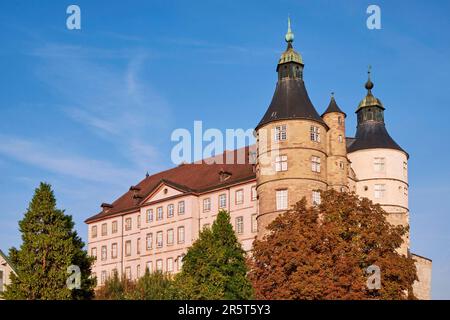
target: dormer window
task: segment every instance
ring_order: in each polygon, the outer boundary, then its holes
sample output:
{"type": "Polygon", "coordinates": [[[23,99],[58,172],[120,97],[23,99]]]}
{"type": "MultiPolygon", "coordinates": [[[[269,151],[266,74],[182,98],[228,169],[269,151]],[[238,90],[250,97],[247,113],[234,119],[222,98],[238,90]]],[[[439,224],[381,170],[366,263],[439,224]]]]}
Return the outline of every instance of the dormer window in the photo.
{"type": "Polygon", "coordinates": [[[274,140],[277,141],[283,141],[287,140],[287,134],[286,125],[275,126],[275,135],[274,140]]]}

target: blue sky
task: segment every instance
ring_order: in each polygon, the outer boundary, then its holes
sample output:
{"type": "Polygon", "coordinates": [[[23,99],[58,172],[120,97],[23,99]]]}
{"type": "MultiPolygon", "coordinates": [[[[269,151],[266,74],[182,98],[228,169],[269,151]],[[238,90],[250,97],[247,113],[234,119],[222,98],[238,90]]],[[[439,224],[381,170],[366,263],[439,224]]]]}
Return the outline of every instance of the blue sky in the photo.
{"type": "Polygon", "coordinates": [[[1,1],[0,9],[0,243],[2,251],[21,243],[17,223],[25,211],[35,188],[41,180],[53,184],[59,205],[75,218],[77,230],[85,240],[87,228],[82,221],[99,210],[101,202],[110,202],[145,176],[146,170],[151,173],[170,167],[171,133],[176,128],[192,129],[194,120],[202,120],[205,128],[252,128],[257,124],[270,102],[276,82],[276,63],[285,46],[286,18],[290,13],[296,38],[294,47],[302,53],[305,63],[305,80],[311,99],[320,113],[327,107],[331,90],[335,92],[338,103],[347,114],[348,135],[354,135],[356,123],[354,110],[365,94],[364,86],[368,64],[373,66],[374,94],[385,103],[388,130],[398,143],[410,153],[410,181],[411,243],[413,252],[433,259],[433,298],[450,299],[450,215],[448,203],[450,172],[447,166],[449,162],[450,112],[447,84],[450,71],[450,42],[448,38],[450,3],[443,1],[382,1],[372,2],[351,0],[333,1],[97,1],[41,1],[1,1]],[[82,31],[69,31],[66,27],[66,8],[75,2],[82,9],[82,31]],[[366,8],[371,4],[380,5],[382,14],[382,30],[366,29],[366,8]]]}

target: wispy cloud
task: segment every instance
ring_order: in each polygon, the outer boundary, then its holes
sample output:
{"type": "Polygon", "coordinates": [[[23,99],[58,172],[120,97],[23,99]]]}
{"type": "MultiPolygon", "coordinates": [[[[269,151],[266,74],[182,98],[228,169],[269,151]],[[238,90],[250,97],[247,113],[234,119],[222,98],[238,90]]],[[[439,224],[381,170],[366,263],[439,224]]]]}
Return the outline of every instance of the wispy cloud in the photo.
{"type": "Polygon", "coordinates": [[[153,53],[146,50],[129,51],[125,53],[93,48],[85,48],[69,46],[62,44],[48,44],[33,53],[40,58],[41,62],[36,74],[48,87],[51,92],[55,92],[61,102],[60,108],[74,121],[89,129],[95,134],[106,140],[117,150],[121,150],[124,156],[130,160],[134,166],[142,170],[149,170],[156,169],[161,156],[154,144],[162,137],[152,134],[155,129],[163,129],[167,128],[171,118],[170,108],[168,102],[153,90],[151,84],[141,78],[141,71],[153,53]],[[107,64],[98,57],[114,57],[121,59],[120,63],[107,64]],[[152,145],[147,141],[152,137],[152,145]]]}
{"type": "Polygon", "coordinates": [[[12,136],[0,135],[0,154],[45,170],[55,173],[91,181],[103,182],[107,182],[119,184],[124,180],[128,180],[130,176],[136,176],[137,172],[129,169],[117,167],[108,162],[93,159],[74,154],[58,152],[56,147],[45,145],[39,142],[20,138],[12,136]]]}

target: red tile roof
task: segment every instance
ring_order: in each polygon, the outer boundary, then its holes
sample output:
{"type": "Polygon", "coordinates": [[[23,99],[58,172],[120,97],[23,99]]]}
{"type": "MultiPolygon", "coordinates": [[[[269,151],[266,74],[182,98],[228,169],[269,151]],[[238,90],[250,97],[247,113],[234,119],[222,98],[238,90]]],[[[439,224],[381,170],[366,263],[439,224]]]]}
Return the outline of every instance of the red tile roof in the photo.
{"type": "Polygon", "coordinates": [[[144,202],[147,197],[162,183],[169,185],[181,191],[186,194],[190,193],[197,194],[218,188],[254,179],[256,178],[250,154],[255,150],[253,146],[231,151],[227,151],[213,159],[222,159],[223,164],[217,163],[211,163],[213,158],[206,159],[198,162],[187,164],[182,164],[176,167],[147,177],[127,192],[112,203],[112,207],[103,204],[105,210],[87,219],[85,222],[89,223],[122,213],[138,209],[144,202]],[[221,178],[221,173],[228,174],[232,174],[226,179],[221,178]],[[228,158],[235,159],[230,161],[224,161],[228,158]]]}

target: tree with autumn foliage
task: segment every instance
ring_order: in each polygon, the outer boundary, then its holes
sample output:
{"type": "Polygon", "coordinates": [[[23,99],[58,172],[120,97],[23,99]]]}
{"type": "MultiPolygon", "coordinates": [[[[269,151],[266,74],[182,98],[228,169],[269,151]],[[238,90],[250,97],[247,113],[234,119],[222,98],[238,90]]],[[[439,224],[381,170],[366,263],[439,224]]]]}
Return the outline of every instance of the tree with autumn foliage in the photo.
{"type": "Polygon", "coordinates": [[[294,208],[279,216],[269,225],[267,235],[260,241],[255,241],[250,275],[255,291],[256,297],[260,299],[283,299],[294,300],[303,299],[320,300],[343,299],[347,300],[372,299],[413,299],[412,284],[417,278],[414,260],[397,252],[403,241],[402,237],[409,231],[404,226],[392,226],[386,219],[387,214],[378,204],[374,204],[366,198],[359,198],[353,193],[331,191],[322,192],[322,200],[320,206],[308,207],[304,198],[294,208]],[[369,289],[367,268],[373,265],[379,267],[381,276],[381,287],[377,289],[369,289]]]}

